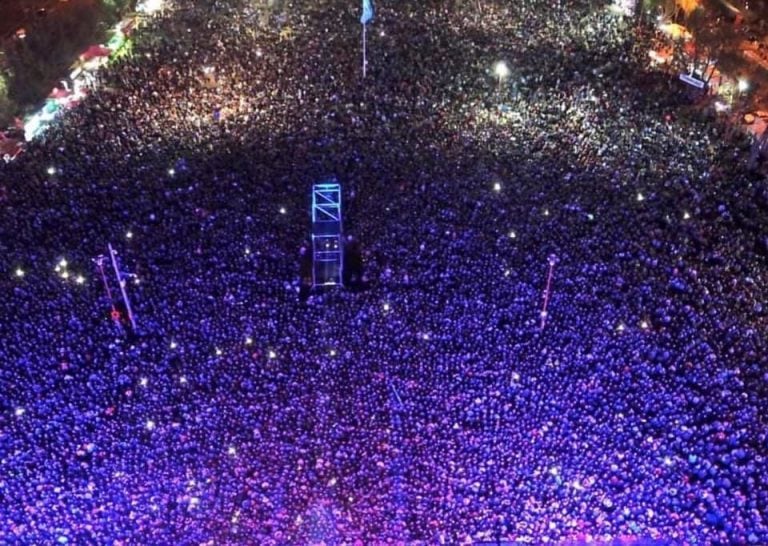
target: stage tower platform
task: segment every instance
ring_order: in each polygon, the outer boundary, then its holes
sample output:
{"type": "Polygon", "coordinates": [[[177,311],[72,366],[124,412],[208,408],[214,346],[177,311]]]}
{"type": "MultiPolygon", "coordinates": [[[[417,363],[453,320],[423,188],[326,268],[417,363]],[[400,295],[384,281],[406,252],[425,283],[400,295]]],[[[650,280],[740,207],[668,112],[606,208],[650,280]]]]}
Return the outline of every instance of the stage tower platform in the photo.
{"type": "Polygon", "coordinates": [[[312,189],[312,281],[313,287],[326,286],[343,286],[343,230],[342,219],[341,186],[335,178],[331,178],[315,184],[312,189]]]}

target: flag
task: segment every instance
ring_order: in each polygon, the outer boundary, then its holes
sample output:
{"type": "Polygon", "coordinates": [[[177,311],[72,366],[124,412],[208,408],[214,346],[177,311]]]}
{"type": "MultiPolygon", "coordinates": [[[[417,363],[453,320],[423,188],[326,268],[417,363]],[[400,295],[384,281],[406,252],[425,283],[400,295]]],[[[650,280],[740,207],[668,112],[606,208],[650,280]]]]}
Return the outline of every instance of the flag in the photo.
{"type": "Polygon", "coordinates": [[[367,23],[373,19],[374,15],[374,11],[372,3],[372,0],[363,0],[362,5],[363,3],[363,9],[362,14],[360,20],[363,25],[367,24],[367,23]]]}

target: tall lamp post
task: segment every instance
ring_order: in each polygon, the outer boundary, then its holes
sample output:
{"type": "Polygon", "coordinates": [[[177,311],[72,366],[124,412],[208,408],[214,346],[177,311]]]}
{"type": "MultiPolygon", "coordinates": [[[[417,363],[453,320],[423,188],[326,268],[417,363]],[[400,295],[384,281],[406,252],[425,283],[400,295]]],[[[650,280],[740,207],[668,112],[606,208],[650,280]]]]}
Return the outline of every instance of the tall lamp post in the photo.
{"type": "Polygon", "coordinates": [[[737,81],[736,88],[735,92],[732,93],[731,98],[731,106],[733,110],[738,116],[744,106],[744,102],[743,97],[745,93],[749,90],[749,82],[743,78],[739,78],[737,81]]]}
{"type": "Polygon", "coordinates": [[[737,83],[737,89],[738,93],[737,98],[740,98],[742,94],[746,92],[749,88],[749,83],[747,80],[743,79],[739,79],[737,83]]]}
{"type": "Polygon", "coordinates": [[[509,68],[504,61],[500,61],[496,63],[494,68],[494,72],[498,78],[498,93],[501,94],[502,88],[502,84],[503,80],[509,76],[510,72],[509,68]]]}

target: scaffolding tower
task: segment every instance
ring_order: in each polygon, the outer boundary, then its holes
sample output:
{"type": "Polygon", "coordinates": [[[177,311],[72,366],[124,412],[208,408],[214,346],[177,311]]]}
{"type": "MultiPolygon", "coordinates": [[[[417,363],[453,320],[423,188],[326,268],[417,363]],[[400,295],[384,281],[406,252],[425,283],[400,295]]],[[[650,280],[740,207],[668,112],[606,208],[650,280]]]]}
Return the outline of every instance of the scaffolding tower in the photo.
{"type": "Polygon", "coordinates": [[[343,286],[343,240],[341,194],[341,185],[333,178],[313,185],[312,194],[312,279],[313,287],[324,286],[343,286]]]}

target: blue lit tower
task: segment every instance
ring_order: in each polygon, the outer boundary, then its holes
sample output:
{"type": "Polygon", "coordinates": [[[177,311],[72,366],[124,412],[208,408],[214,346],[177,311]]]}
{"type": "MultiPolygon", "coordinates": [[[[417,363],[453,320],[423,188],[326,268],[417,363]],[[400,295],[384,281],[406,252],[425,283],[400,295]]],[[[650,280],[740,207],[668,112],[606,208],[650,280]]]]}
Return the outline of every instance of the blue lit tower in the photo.
{"type": "Polygon", "coordinates": [[[343,285],[343,240],[341,194],[341,187],[335,177],[313,185],[312,194],[312,258],[313,262],[312,277],[313,287],[343,285]]]}

